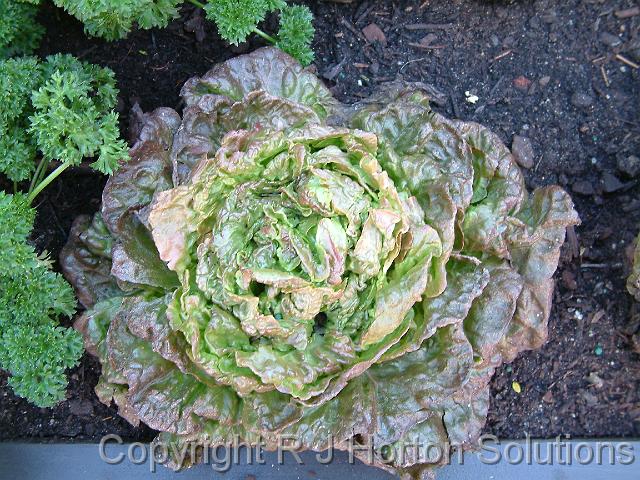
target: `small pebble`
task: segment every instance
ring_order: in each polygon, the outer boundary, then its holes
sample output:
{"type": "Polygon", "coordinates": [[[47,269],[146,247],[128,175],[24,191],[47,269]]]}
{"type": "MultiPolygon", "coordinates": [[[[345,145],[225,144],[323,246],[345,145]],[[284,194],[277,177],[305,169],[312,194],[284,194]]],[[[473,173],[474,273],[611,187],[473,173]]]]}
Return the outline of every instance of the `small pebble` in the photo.
{"type": "Polygon", "coordinates": [[[516,88],[522,91],[527,91],[529,88],[532,82],[526,77],[522,75],[513,80],[513,83],[516,88]]]}
{"type": "Polygon", "coordinates": [[[581,395],[585,400],[587,404],[587,405],[592,406],[597,404],[598,400],[597,396],[594,395],[588,391],[583,391],[582,393],[581,391],[581,395]]]}
{"type": "Polygon", "coordinates": [[[529,169],[533,167],[535,156],[532,144],[529,138],[515,134],[512,141],[512,153],[516,161],[521,167],[529,169]]]}
{"type": "Polygon", "coordinates": [[[573,183],[572,188],[573,192],[583,195],[588,196],[592,195],[596,192],[593,186],[589,181],[585,180],[581,180],[573,183]]]}
{"type": "Polygon", "coordinates": [[[421,45],[428,46],[432,45],[438,38],[436,34],[432,33],[430,33],[421,38],[419,42],[421,45]]]}
{"type": "Polygon", "coordinates": [[[593,102],[593,98],[586,94],[577,92],[572,95],[571,99],[571,103],[576,107],[582,108],[586,108],[592,106],[593,102]]]}
{"type": "Polygon", "coordinates": [[[386,46],[387,42],[386,36],[379,26],[374,23],[369,24],[369,25],[362,29],[364,35],[368,42],[372,43],[378,41],[382,46],[386,46]]]}
{"type": "Polygon", "coordinates": [[[465,91],[465,94],[466,100],[468,103],[475,104],[479,101],[479,97],[476,95],[468,91],[465,91]]]}
{"type": "Polygon", "coordinates": [[[614,175],[610,173],[606,172],[602,175],[601,184],[602,182],[603,191],[606,193],[613,193],[623,188],[624,184],[614,175]]]}
{"type": "Polygon", "coordinates": [[[630,155],[632,156],[618,158],[617,164],[618,170],[630,177],[633,178],[640,174],[640,158],[634,155],[630,155]]]}
{"type": "Polygon", "coordinates": [[[602,32],[599,37],[601,42],[609,47],[616,47],[622,44],[622,40],[617,36],[608,32],[602,32]]]}
{"type": "Polygon", "coordinates": [[[588,381],[597,388],[602,388],[604,384],[603,380],[594,372],[591,372],[587,378],[588,381]]]}

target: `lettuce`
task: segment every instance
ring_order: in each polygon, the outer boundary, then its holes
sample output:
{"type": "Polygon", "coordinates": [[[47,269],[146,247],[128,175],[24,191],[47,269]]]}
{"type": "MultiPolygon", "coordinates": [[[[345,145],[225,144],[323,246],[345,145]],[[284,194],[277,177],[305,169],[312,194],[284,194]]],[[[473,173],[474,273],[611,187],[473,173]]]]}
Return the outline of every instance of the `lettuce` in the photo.
{"type": "MultiPolygon", "coordinates": [[[[441,461],[418,455],[391,455],[409,443],[473,446],[485,421],[489,402],[489,381],[496,367],[524,350],[540,347],[546,339],[555,272],[566,227],[580,223],[569,195],[558,187],[548,186],[529,194],[511,154],[495,135],[477,124],[449,120],[431,111],[424,85],[395,82],[359,105],[340,105],[318,79],[278,49],[266,48],[218,65],[202,77],[189,80],[183,89],[184,117],[165,107],[149,114],[130,158],[106,184],[101,211],[92,219],[79,217],[61,257],[64,270],[88,310],[76,323],[88,350],[99,357],[103,370],[96,392],[105,403],[116,402],[123,417],[161,431],[157,441],[179,445],[189,442],[225,443],[237,436],[248,442],[260,437],[273,449],[282,435],[295,436],[305,449],[347,448],[350,442],[372,439],[376,465],[410,478],[426,478],[441,461]]],[[[179,467],[198,461],[197,455],[186,459],[179,467]]]]}

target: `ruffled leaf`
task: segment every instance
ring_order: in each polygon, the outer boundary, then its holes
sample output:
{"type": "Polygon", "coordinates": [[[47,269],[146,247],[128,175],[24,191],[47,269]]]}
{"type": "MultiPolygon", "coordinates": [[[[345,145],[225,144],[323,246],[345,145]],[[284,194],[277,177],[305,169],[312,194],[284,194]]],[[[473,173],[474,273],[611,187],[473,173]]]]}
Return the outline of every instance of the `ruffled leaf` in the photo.
{"type": "MultiPolygon", "coordinates": [[[[104,373],[97,390],[103,402],[116,401],[123,416],[134,423],[142,421],[162,431],[156,442],[166,442],[175,453],[192,442],[223,444],[238,435],[244,441],[264,440],[268,448],[276,448],[281,435],[293,435],[308,449],[346,448],[355,440],[372,439],[374,464],[407,478],[429,478],[445,458],[430,458],[415,450],[401,457],[392,455],[419,440],[447,448],[452,444],[473,447],[485,422],[489,401],[489,382],[495,367],[544,342],[559,252],[566,227],[579,221],[567,194],[555,186],[526,193],[520,172],[507,148],[492,134],[477,124],[449,120],[430,111],[427,98],[432,90],[421,84],[394,83],[378,95],[353,106],[340,106],[316,78],[276,49],[264,49],[217,66],[201,78],[189,80],[182,91],[187,106],[182,121],[169,109],[148,116],[130,163],[106,186],[101,213],[114,239],[112,275],[129,296],[100,302],[78,322],[88,347],[100,357],[104,373]]],[[[172,456],[173,467],[185,467],[201,460],[201,453],[172,456]]]]}

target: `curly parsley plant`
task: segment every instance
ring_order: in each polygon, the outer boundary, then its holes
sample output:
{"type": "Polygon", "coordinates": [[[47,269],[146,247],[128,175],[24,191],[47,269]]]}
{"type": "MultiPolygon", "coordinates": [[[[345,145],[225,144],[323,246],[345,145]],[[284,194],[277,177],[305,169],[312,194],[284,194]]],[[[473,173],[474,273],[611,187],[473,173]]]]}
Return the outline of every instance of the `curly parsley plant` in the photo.
{"type": "Polygon", "coordinates": [[[42,407],[51,406],[63,399],[67,383],[65,370],[76,365],[83,351],[81,339],[76,332],[59,326],[56,317],[74,314],[76,302],[72,290],[62,277],[51,270],[51,262],[45,254],[37,254],[29,240],[35,217],[34,202],[39,193],[64,171],[88,158],[94,158],[93,168],[105,174],[111,173],[121,160],[128,158],[127,145],[119,138],[118,117],[114,110],[117,92],[113,71],[83,62],[69,55],[54,55],[42,61],[34,57],[22,57],[0,61],[0,171],[13,185],[13,194],[0,192],[0,323],[0,367],[10,373],[9,383],[17,394],[42,407]]]}

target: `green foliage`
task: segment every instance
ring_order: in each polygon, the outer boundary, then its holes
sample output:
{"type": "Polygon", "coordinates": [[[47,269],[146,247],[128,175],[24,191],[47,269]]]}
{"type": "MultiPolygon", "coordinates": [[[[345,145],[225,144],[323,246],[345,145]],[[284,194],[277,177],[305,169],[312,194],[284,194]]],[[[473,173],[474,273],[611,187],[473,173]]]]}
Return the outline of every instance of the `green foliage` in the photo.
{"type": "Polygon", "coordinates": [[[127,157],[127,144],[118,138],[118,115],[111,110],[115,107],[117,94],[114,75],[111,70],[82,62],[68,55],[56,55],[47,59],[44,69],[46,81],[32,96],[34,112],[30,118],[30,133],[35,137],[37,145],[46,159],[55,159],[75,165],[79,164],[83,158],[97,156],[97,161],[91,165],[102,173],[110,174],[117,167],[118,161],[127,157]]]}
{"type": "Polygon", "coordinates": [[[36,153],[40,150],[46,162],[57,160],[66,165],[77,165],[86,157],[97,157],[93,167],[103,173],[111,173],[120,160],[127,158],[127,146],[118,136],[118,116],[113,111],[117,96],[114,74],[111,70],[80,61],[69,55],[54,55],[41,62],[37,58],[25,57],[0,61],[0,172],[15,182],[29,179],[35,170],[36,153]]]}
{"type": "Polygon", "coordinates": [[[315,32],[313,25],[313,16],[308,7],[296,5],[288,6],[284,0],[215,0],[203,5],[208,17],[216,23],[220,34],[224,39],[235,45],[245,41],[251,33],[256,33],[272,43],[295,58],[304,65],[310,64],[313,60],[313,52],[310,46],[315,32]],[[273,11],[280,11],[280,28],[275,38],[258,29],[258,24],[264,20],[267,14],[273,11]]]}
{"type": "Polygon", "coordinates": [[[0,62],[0,124],[8,123],[20,117],[27,110],[32,91],[42,82],[42,69],[37,58],[33,57],[24,57],[17,59],[11,59],[0,62]]]}
{"type": "Polygon", "coordinates": [[[37,4],[39,0],[35,0],[24,2],[13,0],[0,0],[0,59],[22,54],[30,54],[36,49],[44,32],[43,28],[35,22],[35,18],[37,11],[37,4]]]}
{"type": "Polygon", "coordinates": [[[215,22],[221,36],[226,40],[233,44],[237,45],[245,41],[250,34],[254,31],[259,23],[264,20],[266,15],[273,10],[282,8],[286,5],[284,1],[280,0],[257,0],[253,1],[223,0],[215,0],[207,3],[204,7],[208,18],[215,22]]]}
{"type": "Polygon", "coordinates": [[[30,98],[33,91],[42,81],[42,70],[37,58],[23,57],[18,59],[10,59],[0,62],[0,171],[13,181],[20,181],[29,178],[35,169],[36,143],[33,137],[25,133],[29,125],[28,117],[32,112],[30,98]]]}
{"type": "Polygon", "coordinates": [[[14,326],[3,332],[1,353],[9,353],[8,357],[2,360],[2,366],[13,374],[8,381],[16,395],[26,398],[37,406],[44,407],[50,407],[64,399],[67,382],[65,370],[76,365],[83,351],[82,340],[78,333],[74,330],[55,326],[52,321],[39,327],[25,326],[14,326]]]}
{"type": "Polygon", "coordinates": [[[178,6],[183,0],[53,0],[56,5],[63,8],[83,23],[88,34],[102,37],[108,40],[114,40],[122,38],[136,25],[141,28],[146,29],[157,27],[165,27],[170,20],[178,16],[178,6]]]}
{"type": "Polygon", "coordinates": [[[71,316],[75,309],[76,301],[72,290],[63,277],[51,270],[51,262],[45,254],[39,255],[28,242],[36,213],[30,205],[37,194],[69,166],[79,164],[85,156],[97,158],[92,167],[103,173],[111,173],[122,159],[127,159],[127,145],[119,138],[118,115],[113,111],[117,96],[114,74],[108,69],[82,62],[70,55],[54,55],[42,61],[34,57],[22,57],[0,61],[0,172],[16,183],[31,179],[28,194],[10,195],[0,191],[0,343],[0,368],[11,372],[9,383],[17,394],[42,407],[53,405],[63,399],[67,382],[65,370],[75,365],[83,351],[81,339],[75,331],[60,327],[55,319],[60,315],[71,316]],[[61,164],[47,176],[48,167],[54,159],[61,164]],[[42,157],[36,167],[38,151],[42,157]]]}
{"type": "MultiPolygon", "coordinates": [[[[243,42],[254,32],[291,55],[304,65],[310,64],[313,60],[311,45],[315,31],[312,24],[313,15],[307,6],[287,5],[286,0],[211,0],[205,3],[198,0],[188,1],[204,9],[208,18],[215,22],[221,36],[230,43],[237,45],[243,42]],[[277,35],[271,37],[257,28],[270,12],[280,12],[280,26],[277,35]]],[[[54,4],[64,9],[83,23],[87,34],[113,40],[124,38],[134,27],[145,29],[167,26],[168,22],[178,16],[178,9],[184,0],[53,0],[54,4]]],[[[0,58],[5,58],[18,54],[30,54],[37,46],[44,29],[34,21],[39,0],[0,0],[0,58]]]]}
{"type": "Polygon", "coordinates": [[[0,191],[0,247],[0,348],[0,367],[12,373],[9,383],[17,394],[42,407],[51,406],[63,399],[66,386],[65,370],[77,364],[83,350],[80,337],[75,331],[58,326],[54,318],[60,315],[71,316],[75,309],[75,298],[72,290],[62,277],[51,270],[51,262],[43,255],[37,255],[33,247],[27,243],[35,216],[35,210],[29,206],[25,194],[10,195],[0,191]]]}
{"type": "Polygon", "coordinates": [[[295,5],[283,7],[280,12],[280,26],[276,46],[295,58],[303,65],[308,65],[314,60],[314,53],[310,46],[314,36],[315,32],[313,25],[313,14],[307,6],[295,5]]]}

